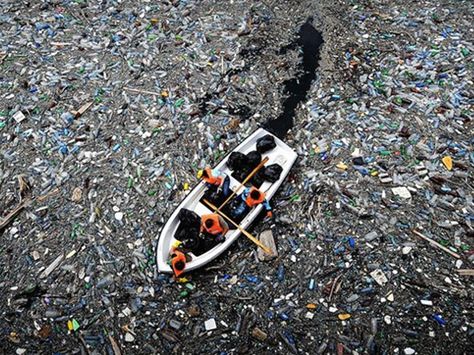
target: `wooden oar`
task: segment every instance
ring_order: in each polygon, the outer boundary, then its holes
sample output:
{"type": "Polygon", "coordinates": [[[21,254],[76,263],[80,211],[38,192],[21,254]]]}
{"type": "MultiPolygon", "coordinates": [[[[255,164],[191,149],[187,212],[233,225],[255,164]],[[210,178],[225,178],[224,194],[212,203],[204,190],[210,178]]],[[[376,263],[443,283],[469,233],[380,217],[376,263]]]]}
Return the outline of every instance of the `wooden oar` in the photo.
{"type": "Polygon", "coordinates": [[[236,227],[249,239],[259,247],[266,253],[268,254],[272,254],[270,249],[266,246],[263,244],[256,238],[225,214],[223,212],[219,211],[217,207],[210,202],[205,199],[203,201],[212,209],[232,224],[236,227]]]}
{"type": "Polygon", "coordinates": [[[230,195],[228,197],[216,210],[221,210],[232,198],[237,193],[264,165],[270,159],[267,157],[265,157],[253,171],[249,174],[235,191],[230,195]]]}

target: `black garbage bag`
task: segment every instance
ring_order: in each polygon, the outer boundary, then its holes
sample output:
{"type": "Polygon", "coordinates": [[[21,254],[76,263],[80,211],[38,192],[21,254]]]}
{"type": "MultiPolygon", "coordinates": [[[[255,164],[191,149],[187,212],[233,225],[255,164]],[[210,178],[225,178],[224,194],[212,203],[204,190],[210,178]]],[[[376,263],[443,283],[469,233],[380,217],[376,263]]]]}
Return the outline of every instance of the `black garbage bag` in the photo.
{"type": "Polygon", "coordinates": [[[245,154],[238,152],[232,152],[229,156],[229,157],[226,163],[229,168],[233,171],[240,170],[244,170],[247,168],[248,164],[248,160],[245,154]]]}
{"type": "Polygon", "coordinates": [[[190,228],[199,228],[200,226],[200,222],[201,220],[198,214],[193,211],[188,210],[188,209],[183,208],[179,211],[178,216],[178,218],[183,226],[190,228]]]}
{"type": "Polygon", "coordinates": [[[247,171],[245,170],[238,170],[236,171],[235,171],[231,174],[233,178],[234,178],[238,181],[242,183],[246,178],[248,175],[247,171]]]}
{"type": "Polygon", "coordinates": [[[258,152],[262,154],[276,147],[276,145],[275,140],[273,136],[267,134],[257,140],[256,148],[258,152]]]}
{"type": "Polygon", "coordinates": [[[262,160],[262,154],[256,151],[250,151],[246,156],[248,161],[247,166],[247,171],[250,172],[258,166],[262,160]]]}
{"type": "Polygon", "coordinates": [[[198,228],[194,227],[190,228],[182,224],[181,223],[178,227],[178,228],[174,237],[178,240],[184,242],[193,240],[199,237],[200,230],[199,226],[198,228]]]}
{"type": "Polygon", "coordinates": [[[266,169],[262,168],[254,175],[251,181],[252,186],[258,188],[262,185],[265,180],[265,170],[266,169]]]}
{"type": "Polygon", "coordinates": [[[202,239],[198,232],[198,234],[193,237],[182,239],[182,244],[181,249],[185,251],[186,252],[191,252],[195,254],[196,255],[200,255],[201,253],[202,243],[202,239]]]}
{"type": "Polygon", "coordinates": [[[263,176],[265,181],[268,181],[273,183],[277,181],[278,181],[283,170],[283,168],[278,164],[273,164],[265,167],[263,176]]]}

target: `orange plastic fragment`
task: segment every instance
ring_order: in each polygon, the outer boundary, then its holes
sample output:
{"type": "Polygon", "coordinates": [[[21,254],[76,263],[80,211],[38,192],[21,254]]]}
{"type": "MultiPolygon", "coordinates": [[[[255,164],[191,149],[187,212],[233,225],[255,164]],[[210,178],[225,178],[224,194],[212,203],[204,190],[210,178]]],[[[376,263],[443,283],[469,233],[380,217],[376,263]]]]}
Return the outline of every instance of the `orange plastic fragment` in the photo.
{"type": "Polygon", "coordinates": [[[442,158],[442,161],[445,166],[447,170],[451,171],[453,166],[453,161],[451,157],[450,156],[446,156],[442,158]]]}

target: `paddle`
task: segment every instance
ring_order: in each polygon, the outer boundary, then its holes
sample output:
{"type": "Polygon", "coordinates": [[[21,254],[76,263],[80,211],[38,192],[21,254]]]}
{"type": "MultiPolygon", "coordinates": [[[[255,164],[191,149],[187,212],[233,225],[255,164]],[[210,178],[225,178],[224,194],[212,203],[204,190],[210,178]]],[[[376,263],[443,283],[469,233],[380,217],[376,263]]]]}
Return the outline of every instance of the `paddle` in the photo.
{"type": "Polygon", "coordinates": [[[267,254],[271,254],[271,250],[263,244],[256,238],[239,225],[235,222],[232,219],[222,212],[215,206],[210,202],[205,199],[203,201],[212,209],[232,224],[236,227],[249,239],[259,247],[267,254]]]}
{"type": "Polygon", "coordinates": [[[221,210],[232,198],[237,193],[264,165],[270,159],[266,156],[259,164],[244,180],[233,193],[228,196],[228,198],[215,210],[217,211],[221,210]]]}

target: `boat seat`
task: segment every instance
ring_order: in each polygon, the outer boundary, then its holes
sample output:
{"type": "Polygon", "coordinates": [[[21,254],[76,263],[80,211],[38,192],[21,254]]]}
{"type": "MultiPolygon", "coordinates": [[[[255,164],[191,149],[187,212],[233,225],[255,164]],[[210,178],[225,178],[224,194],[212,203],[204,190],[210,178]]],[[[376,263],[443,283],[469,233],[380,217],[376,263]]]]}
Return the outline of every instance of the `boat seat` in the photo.
{"type": "Polygon", "coordinates": [[[198,214],[200,216],[202,216],[206,214],[210,214],[214,211],[211,211],[207,206],[200,202],[198,202],[195,207],[194,210],[194,212],[198,214]]]}
{"type": "Polygon", "coordinates": [[[287,160],[287,159],[283,154],[282,156],[281,154],[277,156],[272,164],[278,164],[283,168],[287,160]]]}

